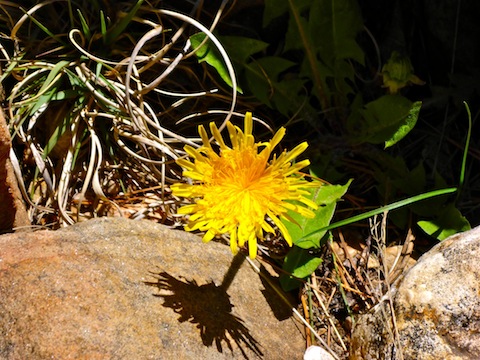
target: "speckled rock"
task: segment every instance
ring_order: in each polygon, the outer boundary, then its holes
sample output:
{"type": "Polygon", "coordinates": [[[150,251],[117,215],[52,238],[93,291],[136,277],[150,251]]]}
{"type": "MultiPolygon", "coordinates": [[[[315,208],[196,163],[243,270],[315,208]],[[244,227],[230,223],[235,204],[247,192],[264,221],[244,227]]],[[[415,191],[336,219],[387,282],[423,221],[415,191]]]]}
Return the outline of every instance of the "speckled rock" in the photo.
{"type": "Polygon", "coordinates": [[[445,360],[462,359],[480,359],[480,226],[469,231],[450,237],[437,245],[421,257],[415,266],[410,269],[403,279],[393,297],[396,321],[399,336],[396,340],[392,334],[392,322],[388,302],[383,303],[360,318],[352,336],[351,359],[359,360],[386,359],[401,359],[399,348],[405,360],[412,359],[428,360],[439,359],[445,360]]]}
{"type": "Polygon", "coordinates": [[[278,296],[247,263],[233,257],[228,247],[214,242],[204,245],[197,236],[180,231],[173,231],[161,225],[146,221],[136,221],[118,218],[102,218],[81,223],[61,230],[0,235],[0,359],[176,359],[300,359],[305,349],[302,329],[278,296]]]}

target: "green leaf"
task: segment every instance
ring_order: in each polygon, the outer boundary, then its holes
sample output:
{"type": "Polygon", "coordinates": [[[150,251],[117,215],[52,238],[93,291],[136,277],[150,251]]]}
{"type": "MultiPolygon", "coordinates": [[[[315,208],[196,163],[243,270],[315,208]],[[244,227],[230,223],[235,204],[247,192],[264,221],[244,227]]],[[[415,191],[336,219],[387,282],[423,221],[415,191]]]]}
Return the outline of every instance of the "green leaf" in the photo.
{"type": "Polygon", "coordinates": [[[453,203],[452,203],[443,208],[441,213],[439,217],[433,220],[429,221],[424,220],[417,223],[427,234],[436,238],[441,241],[454,234],[468,230],[471,228],[469,223],[467,219],[463,216],[453,203]]]}
{"type": "MultiPolygon", "coordinates": [[[[198,33],[191,36],[190,39],[193,48],[195,49],[199,47],[206,38],[207,40],[195,53],[199,62],[205,62],[214,68],[217,72],[221,78],[228,86],[232,87],[232,82],[227,68],[220,53],[214,44],[208,39],[206,34],[202,33],[198,33]]],[[[240,86],[237,86],[237,91],[240,93],[244,93],[240,86]]],[[[239,57],[243,58],[243,54],[239,57]]]]}
{"type": "Polygon", "coordinates": [[[407,206],[413,203],[434,197],[453,193],[457,191],[457,188],[446,188],[432,191],[418,195],[386,205],[370,211],[357,215],[351,217],[331,224],[323,228],[318,229],[311,233],[305,235],[305,238],[330,230],[351,224],[368,218],[377,215],[384,213],[386,211],[390,211],[407,206]]]}
{"type": "Polygon", "coordinates": [[[322,62],[318,61],[317,49],[314,44],[312,37],[316,37],[320,34],[311,34],[308,23],[302,15],[302,8],[298,2],[291,0],[289,1],[290,9],[290,17],[289,24],[285,40],[285,51],[301,48],[304,52],[304,57],[302,65],[303,71],[302,76],[307,75],[307,78],[313,82],[313,87],[312,92],[317,97],[320,102],[322,110],[329,107],[329,99],[327,95],[326,77],[322,62]]]}
{"type": "Polygon", "coordinates": [[[228,54],[231,60],[238,65],[245,65],[249,59],[252,55],[264,50],[268,47],[268,43],[255,39],[246,37],[238,36],[219,36],[218,38],[224,47],[228,54]]]}
{"type": "Polygon", "coordinates": [[[337,203],[346,192],[352,180],[350,180],[344,185],[323,185],[315,189],[311,189],[308,198],[315,202],[319,207],[314,212],[316,217],[312,218],[307,218],[293,211],[289,211],[288,214],[296,223],[293,223],[286,220],[283,221],[293,239],[293,243],[297,246],[304,249],[317,248],[321,247],[321,241],[327,231],[317,232],[315,231],[329,225],[334,213],[337,203]],[[315,232],[311,237],[305,235],[315,232]]]}
{"type": "Polygon", "coordinates": [[[90,39],[91,35],[90,29],[88,25],[87,21],[83,15],[80,9],[77,9],[77,12],[79,16],[82,27],[83,33],[87,39],[90,39]]]}
{"type": "Polygon", "coordinates": [[[298,247],[294,246],[289,252],[284,261],[283,270],[290,275],[284,274],[281,275],[279,281],[284,291],[289,291],[299,287],[302,283],[297,278],[303,279],[312,274],[318,267],[323,260],[310,254],[306,251],[298,247]]]}
{"type": "Polygon", "coordinates": [[[53,85],[52,81],[58,81],[57,75],[69,64],[69,61],[66,61],[62,60],[55,64],[55,65],[49,73],[38,93],[42,93],[45,89],[53,85]]]}
{"type": "Polygon", "coordinates": [[[292,62],[279,57],[264,57],[256,61],[254,61],[245,66],[245,76],[250,90],[254,96],[268,106],[277,110],[286,116],[289,116],[298,111],[307,102],[306,97],[303,91],[305,81],[297,78],[287,79],[280,79],[280,74],[295,64],[292,62]]]}
{"type": "Polygon", "coordinates": [[[391,137],[385,141],[385,148],[392,146],[402,139],[413,129],[416,124],[420,110],[422,105],[422,101],[416,101],[411,107],[405,119],[403,124],[401,124],[395,133],[391,137]]]}
{"type": "Polygon", "coordinates": [[[100,25],[103,43],[106,44],[107,40],[107,23],[104,12],[101,9],[100,14],[100,25]]]}
{"type": "Polygon", "coordinates": [[[245,66],[245,76],[250,90],[254,96],[272,109],[274,106],[271,101],[274,97],[278,97],[282,99],[286,97],[290,100],[283,104],[289,104],[296,97],[298,89],[297,87],[291,87],[287,89],[287,93],[283,93],[280,88],[278,80],[280,73],[296,64],[292,62],[279,57],[264,57],[256,61],[255,61],[245,66]]]}
{"type": "Polygon", "coordinates": [[[265,27],[274,19],[288,12],[289,9],[289,5],[292,6],[292,4],[297,7],[301,12],[311,4],[312,0],[265,0],[265,5],[263,19],[263,27],[265,27]]]}
{"type": "Polygon", "coordinates": [[[420,102],[413,103],[404,97],[399,95],[385,95],[365,105],[364,108],[359,110],[362,117],[353,116],[349,118],[348,123],[349,131],[354,135],[356,139],[365,142],[376,144],[384,142],[386,147],[391,146],[402,139],[415,126],[420,108],[421,104],[420,102]]]}
{"type": "Polygon", "coordinates": [[[120,21],[110,28],[105,37],[105,43],[110,44],[116,40],[124,31],[131,21],[142,4],[144,0],[137,0],[136,4],[132,8],[125,16],[120,18],[120,21]]]}
{"type": "Polygon", "coordinates": [[[353,59],[362,64],[364,63],[364,54],[362,50],[355,40],[357,35],[363,28],[363,22],[357,1],[353,0],[318,0],[313,2],[309,15],[309,31],[320,56],[324,63],[333,68],[336,61],[348,59],[353,59]]]}

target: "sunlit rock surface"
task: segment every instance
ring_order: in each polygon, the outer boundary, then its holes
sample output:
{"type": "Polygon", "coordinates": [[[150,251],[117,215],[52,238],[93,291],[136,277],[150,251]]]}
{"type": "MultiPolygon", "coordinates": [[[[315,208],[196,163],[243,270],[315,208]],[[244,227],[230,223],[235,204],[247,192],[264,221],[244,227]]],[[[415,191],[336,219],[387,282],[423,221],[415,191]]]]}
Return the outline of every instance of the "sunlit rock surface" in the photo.
{"type": "Polygon", "coordinates": [[[289,309],[269,286],[248,264],[234,259],[228,246],[213,242],[204,245],[199,237],[180,231],[174,231],[152,222],[127,220],[119,218],[104,218],[85,222],[57,231],[44,231],[0,236],[0,359],[283,359],[301,358],[305,350],[302,328],[292,317],[289,309]]]}
{"type": "Polygon", "coordinates": [[[403,354],[403,359],[449,359],[480,359],[480,227],[450,237],[437,245],[421,257],[415,266],[408,271],[393,297],[397,329],[399,334],[398,341],[393,338],[394,329],[388,303],[384,302],[369,313],[362,316],[353,332],[351,358],[361,360],[382,359],[401,359],[400,350],[403,354]]]}

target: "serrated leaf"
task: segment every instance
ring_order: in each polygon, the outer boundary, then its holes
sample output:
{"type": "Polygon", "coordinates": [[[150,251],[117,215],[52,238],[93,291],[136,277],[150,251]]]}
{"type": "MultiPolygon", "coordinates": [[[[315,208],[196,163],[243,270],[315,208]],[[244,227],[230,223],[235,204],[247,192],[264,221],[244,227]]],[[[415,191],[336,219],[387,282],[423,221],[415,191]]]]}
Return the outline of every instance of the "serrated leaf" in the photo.
{"type": "Polygon", "coordinates": [[[471,228],[469,223],[467,219],[463,216],[453,203],[452,203],[443,208],[441,213],[436,219],[429,221],[424,220],[417,223],[427,234],[436,238],[441,241],[454,234],[468,230],[471,228]]]}
{"type": "Polygon", "coordinates": [[[298,280],[296,278],[302,279],[307,277],[315,271],[321,263],[323,259],[313,256],[304,250],[294,246],[287,255],[284,262],[283,269],[285,272],[292,275],[282,274],[279,280],[284,291],[289,291],[299,287],[302,283],[298,280]]]}
{"type": "Polygon", "coordinates": [[[311,4],[312,0],[265,0],[265,5],[263,19],[263,27],[265,27],[274,19],[286,13],[292,5],[299,9],[299,11],[303,11],[311,4]]]}
{"type": "Polygon", "coordinates": [[[364,63],[364,55],[362,50],[355,40],[357,35],[363,28],[363,23],[360,10],[356,1],[352,0],[318,0],[313,2],[309,15],[309,31],[320,56],[324,63],[333,68],[336,60],[353,59],[362,64],[364,63]]]}
{"type": "Polygon", "coordinates": [[[247,83],[252,94],[269,107],[274,108],[284,115],[288,116],[294,113],[306,103],[306,96],[301,93],[304,85],[304,80],[295,78],[287,80],[285,79],[279,81],[279,75],[290,67],[294,65],[294,63],[279,57],[264,57],[245,66],[245,72],[247,83]]]}
{"type": "Polygon", "coordinates": [[[348,126],[351,132],[355,132],[355,137],[361,141],[376,144],[384,142],[386,146],[390,146],[402,139],[416,124],[421,103],[413,103],[405,97],[398,95],[385,95],[365,105],[363,109],[359,110],[362,116],[360,118],[354,117],[349,118],[349,122],[348,126]]]}
{"type": "Polygon", "coordinates": [[[282,0],[265,0],[265,4],[263,16],[263,27],[266,27],[273,19],[278,17],[284,14],[288,11],[288,1],[282,0]]]}
{"type": "Polygon", "coordinates": [[[219,36],[218,38],[224,47],[232,61],[238,65],[243,65],[247,63],[247,61],[252,55],[264,50],[268,47],[268,43],[255,39],[246,37],[238,36],[219,36]]]}
{"type": "Polygon", "coordinates": [[[309,219],[291,210],[288,214],[296,223],[285,220],[283,222],[292,237],[293,243],[297,246],[304,249],[317,248],[321,247],[321,241],[327,231],[319,232],[312,236],[304,237],[306,235],[314,232],[329,225],[333,216],[337,203],[346,192],[352,180],[350,180],[344,185],[323,185],[315,189],[311,189],[309,198],[320,206],[314,212],[316,217],[309,219]]]}

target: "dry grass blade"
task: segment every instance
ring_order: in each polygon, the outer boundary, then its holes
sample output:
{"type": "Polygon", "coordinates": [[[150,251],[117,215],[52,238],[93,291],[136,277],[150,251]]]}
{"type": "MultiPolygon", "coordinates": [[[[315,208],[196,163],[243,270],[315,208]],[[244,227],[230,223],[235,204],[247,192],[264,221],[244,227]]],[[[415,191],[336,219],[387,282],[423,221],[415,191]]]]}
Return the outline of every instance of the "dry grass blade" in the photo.
{"type": "Polygon", "coordinates": [[[384,315],[386,324],[391,324],[392,328],[388,327],[388,330],[391,331],[392,338],[395,339],[398,359],[403,360],[403,355],[402,346],[400,345],[400,341],[398,329],[396,323],[395,309],[393,303],[393,289],[392,289],[389,277],[389,271],[387,265],[385,253],[386,255],[387,233],[387,227],[386,225],[388,212],[385,212],[382,217],[382,221],[379,223],[376,216],[370,220],[370,227],[372,234],[372,238],[376,241],[379,251],[381,261],[383,266],[384,284],[387,290],[380,302],[384,301],[388,301],[390,312],[381,311],[384,315]]]}
{"type": "Polygon", "coordinates": [[[275,291],[285,303],[287,305],[292,309],[292,311],[298,318],[309,330],[322,345],[332,356],[335,360],[339,360],[339,357],[337,355],[323,339],[318,335],[316,331],[302,315],[298,311],[295,307],[292,306],[281,290],[266,277],[262,273],[259,268],[250,258],[246,257],[246,259],[252,267],[275,291]]]}
{"type": "MultiPolygon", "coordinates": [[[[8,107],[11,130],[19,144],[24,144],[31,150],[23,156],[26,162],[18,161],[17,175],[26,181],[23,193],[29,203],[36,205],[34,219],[44,225],[42,208],[57,212],[59,216],[57,226],[104,214],[105,206],[100,203],[119,208],[112,200],[118,196],[126,207],[124,195],[145,188],[156,189],[160,200],[170,202],[166,185],[180,179],[180,171],[173,161],[184,155],[183,145],[198,146],[199,139],[193,130],[198,125],[191,122],[178,122],[179,118],[201,121],[198,114],[224,115],[223,123],[232,116],[236,101],[236,81],[233,67],[223,47],[212,33],[227,3],[223,1],[209,26],[205,26],[191,16],[157,7],[157,2],[142,4],[138,2],[127,13],[120,3],[101,9],[99,4],[92,8],[68,1],[68,10],[56,5],[60,0],[46,0],[23,10],[7,2],[2,2],[11,18],[10,37],[14,47],[6,46],[0,40],[0,49],[7,61],[1,84],[12,84],[9,89],[8,107]],[[200,78],[195,67],[201,67],[193,55],[188,36],[191,28],[203,30],[219,49],[229,70],[234,86],[229,95],[205,82],[210,76],[200,78]],[[113,177],[120,180],[120,186],[107,187],[113,177]],[[37,171],[25,165],[30,162],[36,163],[37,171]],[[194,113],[187,112],[194,105],[200,105],[194,113]]],[[[195,3],[190,14],[202,12],[201,3],[195,3]]],[[[172,212],[163,217],[172,223],[177,222],[172,212]]],[[[171,209],[159,204],[158,208],[171,209]]]]}

